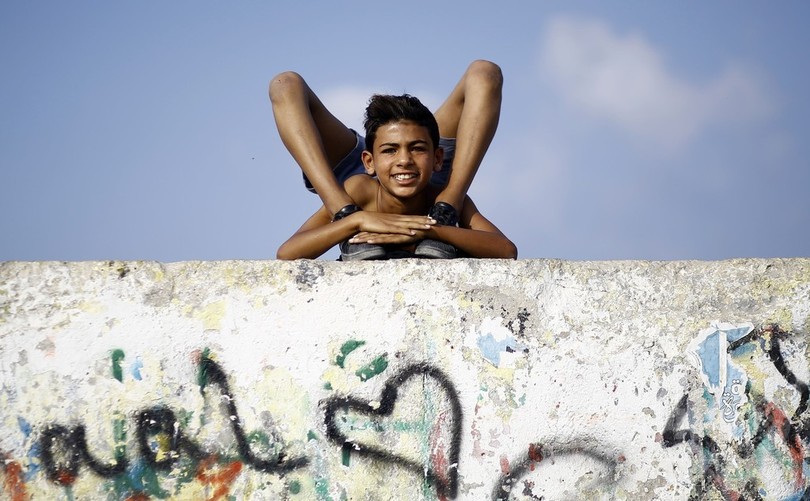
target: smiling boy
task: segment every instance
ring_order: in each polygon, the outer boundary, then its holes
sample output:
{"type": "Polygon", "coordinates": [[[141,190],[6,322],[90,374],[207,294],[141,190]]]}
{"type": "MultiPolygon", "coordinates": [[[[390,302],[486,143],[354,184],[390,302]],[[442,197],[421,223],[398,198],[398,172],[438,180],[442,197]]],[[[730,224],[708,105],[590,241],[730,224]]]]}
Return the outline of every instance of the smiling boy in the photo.
{"type": "Polygon", "coordinates": [[[438,224],[435,218],[426,215],[444,189],[441,178],[445,156],[439,135],[439,126],[433,114],[417,99],[409,95],[397,96],[376,95],[372,97],[366,112],[366,133],[365,144],[360,156],[366,175],[353,175],[344,181],[343,188],[353,203],[343,207],[333,218],[325,204],[289,239],[278,249],[277,258],[282,259],[316,258],[337,244],[341,244],[341,258],[345,260],[360,259],[383,259],[397,257],[435,257],[435,242],[443,242],[471,257],[516,258],[517,252],[515,245],[480,213],[470,198],[465,195],[458,218],[458,226],[438,224]]]}

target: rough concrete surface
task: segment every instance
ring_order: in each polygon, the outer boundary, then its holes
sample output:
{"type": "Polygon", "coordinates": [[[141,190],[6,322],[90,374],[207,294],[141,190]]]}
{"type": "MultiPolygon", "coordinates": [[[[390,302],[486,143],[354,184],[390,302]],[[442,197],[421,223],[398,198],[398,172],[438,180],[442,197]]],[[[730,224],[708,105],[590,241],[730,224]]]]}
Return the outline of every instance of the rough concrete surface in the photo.
{"type": "Polygon", "coordinates": [[[709,262],[598,262],[465,260],[338,263],[315,261],[279,262],[7,262],[0,269],[0,499],[321,499],[547,499],[805,499],[810,485],[810,412],[808,406],[810,307],[810,258],[709,262]]]}

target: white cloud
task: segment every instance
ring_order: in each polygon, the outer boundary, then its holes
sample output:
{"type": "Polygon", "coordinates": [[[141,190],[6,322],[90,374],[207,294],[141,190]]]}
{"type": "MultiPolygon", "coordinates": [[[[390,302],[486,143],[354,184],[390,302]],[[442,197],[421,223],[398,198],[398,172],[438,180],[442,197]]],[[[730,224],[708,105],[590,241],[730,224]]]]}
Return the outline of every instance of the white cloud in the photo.
{"type": "Polygon", "coordinates": [[[652,141],[658,146],[677,148],[686,144],[709,125],[734,123],[762,118],[772,111],[773,105],[757,74],[743,67],[730,65],[706,84],[694,83],[678,75],[667,66],[661,51],[638,34],[618,35],[604,22],[561,17],[549,21],[541,53],[541,70],[550,83],[562,96],[565,102],[589,114],[609,120],[637,137],[652,141]]]}
{"type": "Polygon", "coordinates": [[[319,97],[328,110],[347,126],[362,133],[363,127],[363,117],[366,106],[370,97],[375,91],[369,88],[344,86],[342,87],[336,87],[319,93],[319,97]]]}

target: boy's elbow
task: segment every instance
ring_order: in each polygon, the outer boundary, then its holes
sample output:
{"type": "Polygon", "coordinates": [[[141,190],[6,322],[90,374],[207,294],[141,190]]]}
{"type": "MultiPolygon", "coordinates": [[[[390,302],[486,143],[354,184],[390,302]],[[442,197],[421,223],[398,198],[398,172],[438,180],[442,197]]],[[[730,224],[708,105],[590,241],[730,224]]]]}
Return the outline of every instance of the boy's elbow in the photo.
{"type": "Polygon", "coordinates": [[[277,250],[276,257],[277,260],[293,260],[298,258],[299,256],[294,255],[286,245],[283,245],[277,250]]]}
{"type": "Polygon", "coordinates": [[[510,240],[509,244],[505,250],[505,254],[504,258],[513,260],[517,259],[518,255],[518,250],[514,243],[513,244],[510,240]]]}

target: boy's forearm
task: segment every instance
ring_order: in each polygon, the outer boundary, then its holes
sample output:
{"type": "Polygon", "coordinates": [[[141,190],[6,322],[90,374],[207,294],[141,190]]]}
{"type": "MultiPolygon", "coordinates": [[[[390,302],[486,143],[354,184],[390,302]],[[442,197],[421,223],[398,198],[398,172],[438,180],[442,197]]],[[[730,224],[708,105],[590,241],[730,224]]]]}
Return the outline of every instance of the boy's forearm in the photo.
{"type": "Polygon", "coordinates": [[[506,237],[500,233],[447,226],[435,226],[425,232],[427,238],[443,241],[453,246],[472,257],[483,258],[496,258],[517,259],[517,247],[506,237]]]}
{"type": "Polygon", "coordinates": [[[314,259],[322,255],[339,243],[349,238],[357,232],[356,225],[347,218],[307,230],[300,230],[284,243],[277,251],[277,259],[287,260],[298,259],[314,259]]]}

